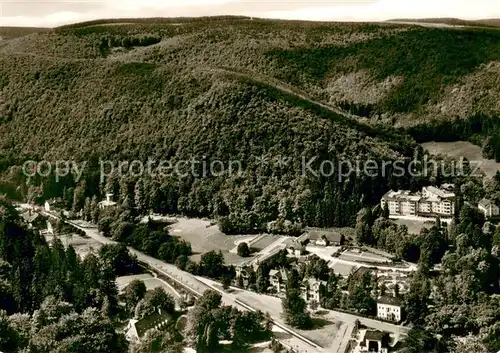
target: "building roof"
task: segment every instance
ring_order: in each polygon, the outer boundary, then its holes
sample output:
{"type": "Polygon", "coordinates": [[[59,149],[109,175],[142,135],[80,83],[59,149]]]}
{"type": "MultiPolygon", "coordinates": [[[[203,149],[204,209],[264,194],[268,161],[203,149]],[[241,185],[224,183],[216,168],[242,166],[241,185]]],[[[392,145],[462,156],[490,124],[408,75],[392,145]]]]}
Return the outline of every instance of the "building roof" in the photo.
{"type": "Polygon", "coordinates": [[[315,241],[323,239],[325,239],[330,242],[341,242],[342,240],[342,234],[339,233],[334,231],[320,230],[310,230],[306,233],[308,234],[308,239],[311,241],[315,241]]]}
{"type": "Polygon", "coordinates": [[[139,320],[135,320],[131,323],[136,326],[135,327],[137,334],[139,338],[143,337],[147,331],[156,327],[159,325],[163,325],[169,322],[172,317],[167,313],[161,313],[155,312],[147,316],[139,320]]]}
{"type": "Polygon", "coordinates": [[[481,206],[485,208],[488,208],[492,206],[496,206],[491,200],[484,198],[483,199],[479,201],[479,206],[481,206]]]}
{"type": "Polygon", "coordinates": [[[104,207],[113,206],[117,205],[117,203],[113,201],[104,200],[104,201],[99,202],[100,205],[104,207]]]}
{"type": "Polygon", "coordinates": [[[367,330],[364,337],[365,340],[378,341],[382,341],[388,334],[388,333],[380,331],[374,330],[367,330]]]}
{"type": "Polygon", "coordinates": [[[445,183],[441,185],[441,189],[443,189],[449,191],[453,191],[455,187],[455,184],[449,183],[445,183]]]}
{"type": "Polygon", "coordinates": [[[434,186],[429,186],[424,188],[425,189],[430,193],[432,193],[442,198],[448,198],[453,197],[456,195],[452,192],[447,191],[449,190],[440,189],[434,186]]]}
{"type": "Polygon", "coordinates": [[[449,190],[451,184],[449,184],[446,189],[440,189],[433,186],[424,187],[422,190],[427,191],[428,195],[424,198],[421,192],[417,192],[413,193],[407,190],[401,190],[395,191],[391,190],[385,194],[382,198],[382,200],[387,201],[402,201],[425,202],[437,202],[441,199],[447,199],[455,197],[455,194],[449,190]]]}
{"type": "Polygon", "coordinates": [[[326,285],[327,283],[328,282],[318,280],[312,277],[309,277],[303,281],[304,286],[305,285],[308,285],[310,287],[321,284],[326,285]]]}
{"type": "Polygon", "coordinates": [[[288,279],[286,271],[282,269],[278,270],[276,270],[272,269],[274,270],[270,270],[269,274],[270,278],[272,276],[276,276],[284,280],[285,281],[289,280],[288,279]]]}
{"type": "Polygon", "coordinates": [[[377,301],[378,304],[383,304],[388,305],[399,306],[401,305],[401,301],[397,298],[392,296],[381,296],[377,301]]]}
{"type": "Polygon", "coordinates": [[[26,211],[27,212],[22,213],[22,217],[27,223],[31,223],[35,221],[39,216],[39,214],[30,210],[26,211]]]}
{"type": "Polygon", "coordinates": [[[415,193],[411,193],[410,191],[406,190],[401,190],[395,191],[391,190],[385,194],[382,198],[383,200],[388,201],[406,201],[406,200],[418,202],[421,198],[421,194],[419,192],[415,193]]]}

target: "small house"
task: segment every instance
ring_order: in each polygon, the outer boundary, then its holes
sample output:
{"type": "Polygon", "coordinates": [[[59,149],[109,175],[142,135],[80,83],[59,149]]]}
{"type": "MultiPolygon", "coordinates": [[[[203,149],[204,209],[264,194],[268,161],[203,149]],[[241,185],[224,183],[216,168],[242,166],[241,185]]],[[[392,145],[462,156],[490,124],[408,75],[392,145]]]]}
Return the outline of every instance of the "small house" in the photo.
{"type": "Polygon", "coordinates": [[[320,303],[320,300],[321,286],[325,286],[328,284],[324,281],[320,281],[313,278],[308,278],[306,279],[305,279],[301,286],[301,293],[304,300],[309,303],[314,300],[315,301],[319,303],[320,303]]]}
{"type": "Polygon", "coordinates": [[[373,330],[366,330],[360,343],[359,348],[360,353],[368,352],[381,353],[387,353],[389,346],[389,333],[385,332],[373,330]]]}
{"type": "Polygon", "coordinates": [[[133,342],[139,342],[143,338],[147,331],[154,329],[159,330],[163,328],[168,325],[171,321],[171,316],[167,313],[162,313],[160,309],[159,311],[146,316],[144,318],[137,320],[132,318],[125,329],[125,335],[128,341],[133,342]]]}
{"type": "Polygon", "coordinates": [[[281,270],[271,270],[269,273],[269,280],[271,285],[277,293],[282,293],[286,291],[286,286],[288,279],[286,271],[283,269],[279,269],[281,270]]]}
{"type": "Polygon", "coordinates": [[[500,210],[498,206],[492,201],[488,199],[484,198],[479,202],[478,206],[479,210],[484,214],[486,218],[489,218],[500,215],[500,210]]]}
{"type": "Polygon", "coordinates": [[[342,246],[345,240],[343,235],[338,232],[333,231],[311,230],[306,233],[307,235],[306,237],[311,245],[322,246],[342,246]]]}

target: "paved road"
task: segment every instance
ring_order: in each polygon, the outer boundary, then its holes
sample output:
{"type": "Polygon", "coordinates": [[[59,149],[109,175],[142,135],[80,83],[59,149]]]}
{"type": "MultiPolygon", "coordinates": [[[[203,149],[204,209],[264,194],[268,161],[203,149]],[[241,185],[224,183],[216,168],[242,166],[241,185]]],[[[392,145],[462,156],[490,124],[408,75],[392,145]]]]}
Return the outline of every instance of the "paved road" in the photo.
{"type": "MultiPolygon", "coordinates": [[[[136,256],[139,261],[147,264],[156,270],[173,278],[187,286],[197,294],[201,295],[207,290],[215,290],[220,293],[224,304],[236,307],[245,310],[255,310],[257,309],[239,302],[235,296],[225,292],[215,287],[216,282],[210,281],[205,279],[201,280],[187,272],[182,271],[175,266],[156,259],[132,248],[128,247],[129,251],[136,256]]],[[[307,343],[303,340],[293,336],[279,340],[284,344],[294,348],[299,353],[325,353],[325,351],[320,347],[307,343]]],[[[119,243],[101,235],[96,228],[92,228],[84,227],[77,222],[71,221],[65,221],[79,229],[83,230],[88,236],[103,244],[117,244],[119,243]]],[[[272,315],[270,316],[279,328],[289,331],[298,336],[301,335],[286,327],[280,321],[282,319],[272,315]]],[[[41,210],[40,212],[45,215],[54,218],[59,218],[55,215],[41,210]]]]}
{"type": "MultiPolygon", "coordinates": [[[[254,310],[256,305],[244,301],[250,299],[257,300],[259,304],[258,308],[264,312],[268,311],[275,324],[288,330],[300,337],[301,335],[285,326],[281,316],[281,308],[280,299],[270,296],[259,294],[253,292],[241,290],[235,291],[235,294],[225,292],[216,287],[217,282],[201,277],[196,277],[189,273],[181,270],[175,266],[154,258],[132,248],[128,247],[129,251],[136,256],[138,260],[145,263],[159,271],[162,272],[184,284],[195,292],[200,295],[207,290],[217,290],[221,295],[224,304],[233,306],[247,310],[249,307],[254,310]],[[238,295],[238,293],[244,293],[244,295],[238,295]]],[[[393,333],[399,339],[400,335],[405,335],[409,329],[401,326],[379,321],[341,312],[330,310],[328,315],[332,318],[344,322],[347,326],[341,326],[341,333],[337,333],[335,346],[330,347],[329,351],[334,352],[343,353],[355,321],[359,320],[362,325],[373,328],[393,333]]],[[[293,337],[284,340],[284,343],[293,347],[301,353],[322,353],[327,352],[322,348],[306,342],[305,340],[293,337]]],[[[78,222],[70,221],[66,222],[84,231],[88,236],[101,243],[106,244],[118,244],[118,243],[101,235],[96,228],[82,227],[78,222]]],[[[58,216],[46,212],[41,209],[41,213],[49,217],[58,218],[58,216]]]]}

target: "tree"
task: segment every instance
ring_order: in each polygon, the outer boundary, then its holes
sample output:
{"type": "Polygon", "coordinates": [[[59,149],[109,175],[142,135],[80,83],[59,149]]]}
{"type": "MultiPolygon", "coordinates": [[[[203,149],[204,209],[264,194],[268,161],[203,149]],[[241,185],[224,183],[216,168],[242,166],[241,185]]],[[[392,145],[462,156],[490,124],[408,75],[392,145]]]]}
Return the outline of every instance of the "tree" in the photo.
{"type": "Polygon", "coordinates": [[[316,311],[318,309],[319,305],[319,304],[316,300],[312,300],[309,304],[309,306],[312,311],[316,311]]]}
{"type": "Polygon", "coordinates": [[[224,258],[221,251],[218,252],[212,251],[202,254],[199,266],[200,266],[200,270],[205,276],[218,279],[224,272],[224,258]]]}
{"type": "Polygon", "coordinates": [[[189,311],[185,335],[189,343],[195,347],[197,352],[214,352],[218,347],[217,331],[213,325],[217,325],[217,320],[216,311],[220,308],[221,302],[221,296],[217,293],[213,291],[206,291],[201,298],[198,299],[194,308],[189,311]]]}
{"type": "Polygon", "coordinates": [[[9,318],[5,311],[0,310],[0,350],[6,352],[13,352],[17,351],[18,343],[18,337],[16,332],[9,322],[9,318]]]}
{"type": "Polygon", "coordinates": [[[90,207],[91,211],[91,219],[92,223],[97,224],[98,224],[99,220],[100,210],[96,194],[92,198],[90,207]]]}
{"type": "Polygon", "coordinates": [[[124,243],[120,243],[118,244],[106,244],[101,247],[99,251],[99,256],[102,262],[110,266],[114,271],[117,276],[122,276],[127,275],[134,274],[139,272],[139,265],[136,257],[131,255],[124,243]]]}
{"type": "Polygon", "coordinates": [[[415,327],[410,330],[404,342],[404,353],[412,353],[431,352],[436,348],[437,344],[437,340],[432,334],[428,332],[424,329],[420,327],[415,327]]]}
{"type": "Polygon", "coordinates": [[[300,289],[296,288],[288,288],[286,292],[286,296],[282,300],[282,305],[285,321],[287,324],[297,328],[304,329],[311,327],[312,321],[310,316],[306,309],[306,304],[300,293],[300,289]]]}
{"type": "Polygon", "coordinates": [[[143,281],[139,280],[133,280],[125,289],[125,301],[129,310],[135,309],[139,301],[143,299],[147,291],[147,289],[143,281]]]}
{"type": "Polygon", "coordinates": [[[245,242],[240,242],[237,247],[237,251],[238,255],[242,257],[246,257],[250,256],[250,250],[248,244],[245,242]]]}
{"type": "Polygon", "coordinates": [[[371,273],[367,272],[357,272],[350,275],[348,279],[349,301],[348,307],[362,314],[367,315],[374,315],[376,308],[376,301],[372,298],[371,293],[373,291],[372,278],[371,273]]]}
{"type": "Polygon", "coordinates": [[[390,213],[387,201],[384,205],[383,209],[382,210],[382,217],[386,219],[389,219],[390,213]]]}
{"type": "Polygon", "coordinates": [[[231,278],[229,276],[225,275],[223,277],[222,275],[221,281],[223,288],[223,289],[227,291],[230,287],[231,283],[231,278]]]}
{"type": "Polygon", "coordinates": [[[147,292],[145,296],[137,305],[135,312],[135,316],[138,318],[142,318],[151,314],[155,312],[165,312],[171,314],[175,313],[175,302],[173,298],[170,294],[166,293],[162,287],[157,287],[151,291],[147,292]]]}
{"type": "Polygon", "coordinates": [[[263,266],[259,266],[256,277],[256,288],[259,293],[266,293],[268,289],[269,285],[269,278],[264,269],[263,266]]]}
{"type": "Polygon", "coordinates": [[[106,237],[110,237],[111,235],[112,226],[113,222],[113,219],[109,217],[102,217],[104,218],[100,218],[98,222],[98,231],[104,233],[102,234],[106,237]]]}
{"type": "Polygon", "coordinates": [[[182,344],[176,340],[176,333],[170,331],[170,330],[166,332],[162,330],[149,330],[141,340],[139,344],[135,348],[133,351],[135,353],[150,353],[154,352],[163,353],[182,353],[184,349],[182,344]]]}

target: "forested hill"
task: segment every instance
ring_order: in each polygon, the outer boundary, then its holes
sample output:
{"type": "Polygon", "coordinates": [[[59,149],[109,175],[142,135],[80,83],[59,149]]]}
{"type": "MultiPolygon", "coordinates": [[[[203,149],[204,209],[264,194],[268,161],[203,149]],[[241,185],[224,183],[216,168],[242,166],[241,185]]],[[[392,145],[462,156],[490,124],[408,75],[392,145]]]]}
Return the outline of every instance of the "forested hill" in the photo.
{"type": "Polygon", "coordinates": [[[224,220],[227,230],[238,232],[261,228],[266,222],[277,219],[295,224],[323,226],[352,224],[356,214],[363,205],[375,203],[390,185],[408,186],[409,180],[351,175],[351,180],[339,182],[337,177],[323,178],[308,174],[302,177],[302,160],[318,157],[312,169],[317,170],[321,160],[365,159],[392,160],[413,156],[415,141],[390,126],[432,117],[450,118],[475,112],[494,113],[499,108],[497,103],[500,44],[498,32],[482,30],[445,30],[386,24],[339,24],[223,18],[136,21],[130,19],[80,24],[6,40],[0,51],[0,168],[4,172],[2,191],[39,201],[56,196],[64,196],[76,211],[83,206],[86,198],[101,197],[107,189],[120,196],[120,202],[136,203],[137,209],[214,216],[224,220]],[[117,160],[202,160],[241,161],[243,169],[242,175],[200,178],[113,177],[101,184],[96,176],[99,170],[86,168],[85,183],[64,182],[52,186],[41,180],[32,180],[24,187],[19,187],[18,170],[8,169],[29,159],[90,161],[95,168],[98,158],[117,160]],[[275,164],[284,158],[288,163],[275,164]]]}
{"type": "Polygon", "coordinates": [[[44,32],[13,40],[1,51],[5,54],[20,53],[54,58],[119,60],[201,67],[228,67],[274,78],[304,91],[322,102],[340,106],[354,114],[401,125],[414,124],[424,120],[462,118],[477,114],[490,116],[499,112],[497,98],[500,93],[500,30],[484,28],[427,28],[415,25],[340,23],[319,23],[288,21],[254,20],[247,18],[217,17],[196,19],[125,19],[89,22],[62,27],[48,33],[44,32]]]}

